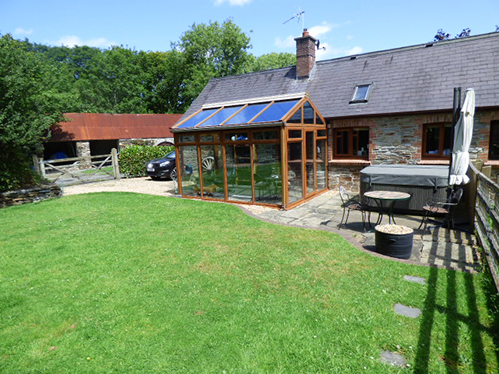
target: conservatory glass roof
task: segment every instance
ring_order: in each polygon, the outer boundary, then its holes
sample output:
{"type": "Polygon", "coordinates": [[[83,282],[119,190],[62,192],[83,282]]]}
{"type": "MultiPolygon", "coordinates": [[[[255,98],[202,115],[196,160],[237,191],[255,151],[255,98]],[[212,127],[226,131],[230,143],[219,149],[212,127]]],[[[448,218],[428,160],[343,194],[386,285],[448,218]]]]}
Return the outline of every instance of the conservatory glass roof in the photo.
{"type": "Polygon", "coordinates": [[[212,128],[218,128],[220,129],[243,125],[250,126],[255,126],[263,124],[282,123],[288,116],[292,112],[299,106],[303,104],[303,96],[279,100],[270,98],[265,101],[246,103],[223,103],[202,109],[179,123],[172,128],[174,130],[192,130],[212,128]]]}

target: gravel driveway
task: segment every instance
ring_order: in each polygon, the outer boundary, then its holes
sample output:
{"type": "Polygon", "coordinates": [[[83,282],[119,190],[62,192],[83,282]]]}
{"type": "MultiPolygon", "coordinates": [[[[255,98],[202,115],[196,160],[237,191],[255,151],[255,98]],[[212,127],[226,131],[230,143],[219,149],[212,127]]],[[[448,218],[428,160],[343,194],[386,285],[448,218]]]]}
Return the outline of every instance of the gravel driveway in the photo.
{"type": "MultiPolygon", "coordinates": [[[[138,178],[125,178],[118,180],[114,180],[67,186],[62,187],[64,196],[72,195],[96,192],[131,192],[163,196],[171,196],[175,195],[175,189],[174,182],[170,180],[154,181],[148,177],[142,177],[138,178]]],[[[269,211],[275,210],[275,209],[267,207],[252,205],[241,206],[246,210],[256,215],[269,211]]]]}
{"type": "Polygon", "coordinates": [[[63,195],[71,195],[98,192],[132,192],[155,195],[166,196],[170,196],[175,195],[174,182],[169,180],[167,181],[154,181],[148,177],[142,177],[138,178],[125,178],[118,180],[113,180],[101,182],[88,183],[84,184],[68,186],[63,186],[63,195]]]}

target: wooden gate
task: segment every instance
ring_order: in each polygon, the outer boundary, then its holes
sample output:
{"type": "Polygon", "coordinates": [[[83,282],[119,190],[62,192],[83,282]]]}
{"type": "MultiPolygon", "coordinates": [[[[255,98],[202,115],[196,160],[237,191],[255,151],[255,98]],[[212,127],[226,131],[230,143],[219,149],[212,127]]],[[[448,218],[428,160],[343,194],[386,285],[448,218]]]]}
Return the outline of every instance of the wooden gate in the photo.
{"type": "Polygon", "coordinates": [[[55,183],[62,184],[75,184],[110,179],[120,179],[118,159],[118,151],[113,147],[111,154],[94,156],[68,158],[52,160],[46,160],[34,156],[34,166],[37,172],[45,178],[55,183]]]}

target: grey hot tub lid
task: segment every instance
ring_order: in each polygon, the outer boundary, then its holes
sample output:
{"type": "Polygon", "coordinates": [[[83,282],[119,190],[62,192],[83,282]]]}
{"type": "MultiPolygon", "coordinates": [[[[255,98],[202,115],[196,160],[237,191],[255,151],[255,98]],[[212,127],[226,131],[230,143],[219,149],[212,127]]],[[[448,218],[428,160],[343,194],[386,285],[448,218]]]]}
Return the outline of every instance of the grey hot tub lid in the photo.
{"type": "Polygon", "coordinates": [[[361,182],[372,184],[397,185],[407,185],[429,187],[446,187],[448,184],[448,174],[449,170],[448,166],[426,165],[371,165],[361,170],[361,182]]]}

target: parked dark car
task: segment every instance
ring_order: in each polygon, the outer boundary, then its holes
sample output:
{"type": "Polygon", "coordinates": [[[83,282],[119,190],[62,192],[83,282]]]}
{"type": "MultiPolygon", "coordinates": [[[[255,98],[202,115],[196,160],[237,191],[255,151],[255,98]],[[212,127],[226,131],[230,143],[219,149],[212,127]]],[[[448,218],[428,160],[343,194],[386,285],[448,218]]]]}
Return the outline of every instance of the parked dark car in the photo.
{"type": "Polygon", "coordinates": [[[146,174],[152,178],[150,179],[157,180],[170,178],[171,179],[176,179],[176,162],[175,151],[172,151],[163,157],[159,159],[155,159],[148,162],[146,166],[146,174]]]}

